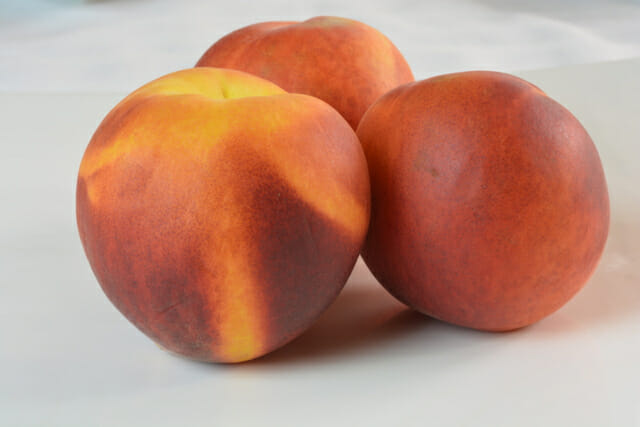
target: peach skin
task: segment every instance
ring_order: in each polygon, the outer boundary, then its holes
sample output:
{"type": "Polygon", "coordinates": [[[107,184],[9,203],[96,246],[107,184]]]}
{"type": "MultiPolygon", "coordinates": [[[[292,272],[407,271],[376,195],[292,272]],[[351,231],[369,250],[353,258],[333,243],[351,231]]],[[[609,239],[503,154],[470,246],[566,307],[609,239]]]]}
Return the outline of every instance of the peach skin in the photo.
{"type": "Polygon", "coordinates": [[[413,75],[404,57],[388,38],[375,29],[358,21],[335,17],[316,17],[303,22],[267,22],[251,25],[232,32],[219,40],[208,49],[196,65],[237,69],[254,74],[274,82],[287,91],[306,94],[320,98],[338,110],[354,129],[369,106],[380,96],[399,85],[413,81],[413,75]]]}
{"type": "Polygon", "coordinates": [[[81,240],[92,268],[107,297],[140,330],[167,350],[201,361],[240,362],[259,357],[283,345],[304,331],[340,292],[355,263],[368,227],[370,198],[366,160],[354,131],[332,107],[310,96],[287,93],[273,83],[239,71],[197,68],[172,73],[145,85],[121,101],[103,120],[89,143],[80,166],[77,187],[77,221],[81,240]]]}
{"type": "Polygon", "coordinates": [[[607,239],[609,220],[609,203],[606,182],[598,153],[587,132],[570,112],[533,85],[510,75],[492,72],[464,72],[441,76],[402,86],[383,96],[365,114],[357,131],[366,155],[370,172],[372,199],[371,224],[362,254],[373,274],[394,296],[414,309],[451,323],[481,330],[502,331],[520,328],[535,322],[557,310],[582,288],[596,267],[607,239]]]}

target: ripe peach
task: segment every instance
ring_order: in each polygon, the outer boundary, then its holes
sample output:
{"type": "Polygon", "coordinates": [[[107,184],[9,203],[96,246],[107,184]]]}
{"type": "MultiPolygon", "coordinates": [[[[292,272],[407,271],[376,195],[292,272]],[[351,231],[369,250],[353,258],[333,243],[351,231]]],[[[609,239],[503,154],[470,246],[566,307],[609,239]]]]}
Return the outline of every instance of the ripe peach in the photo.
{"type": "Polygon", "coordinates": [[[536,87],[516,77],[496,72],[464,72],[436,77],[400,87],[383,96],[365,114],[357,131],[369,164],[372,198],[371,224],[363,251],[364,259],[377,279],[396,297],[416,310],[458,325],[492,331],[512,330],[535,322],[560,308],[583,286],[596,267],[608,235],[609,205],[606,183],[598,153],[588,134],[572,114],[536,87]]]}
{"type": "Polygon", "coordinates": [[[369,106],[380,96],[399,85],[413,81],[412,72],[399,50],[379,31],[358,21],[335,17],[316,17],[303,22],[267,22],[251,25],[232,32],[212,45],[198,62],[196,66],[208,66],[230,68],[248,72],[272,81],[287,91],[312,95],[325,101],[338,110],[354,129],[369,106]]]}
{"type": "Polygon", "coordinates": [[[237,362],[255,358],[279,347],[303,332],[337,295],[353,268],[368,226],[370,197],[366,160],[354,131],[334,109],[314,97],[287,93],[272,83],[239,71],[199,68],[172,73],[148,84],[129,95],[108,114],[95,133],[82,159],[77,186],[77,219],[80,236],[93,271],[109,299],[141,331],[170,351],[205,361],[237,362]]]}

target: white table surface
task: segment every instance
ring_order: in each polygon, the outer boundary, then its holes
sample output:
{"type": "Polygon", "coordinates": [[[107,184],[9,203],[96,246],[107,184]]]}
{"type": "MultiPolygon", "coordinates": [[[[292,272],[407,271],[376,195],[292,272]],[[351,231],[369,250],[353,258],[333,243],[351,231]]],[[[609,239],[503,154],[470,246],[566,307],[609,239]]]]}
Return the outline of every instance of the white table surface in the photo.
{"type": "MultiPolygon", "coordinates": [[[[85,258],[77,235],[74,213],[75,180],[82,152],[103,115],[128,91],[149,77],[145,67],[134,67],[129,80],[119,74],[101,77],[109,84],[96,89],[99,78],[84,70],[75,70],[67,79],[57,80],[42,69],[40,82],[35,71],[26,69],[38,60],[22,55],[23,78],[6,72],[20,69],[9,61],[5,47],[47,45],[42,34],[22,39],[14,35],[41,18],[24,18],[29,11],[14,9],[13,40],[0,19],[0,426],[143,426],[256,425],[291,426],[361,425],[372,426],[640,426],[640,133],[640,58],[516,73],[532,81],[571,110],[582,121],[599,148],[609,185],[612,211],[610,238],[599,268],[587,286],[562,310],[533,326],[513,333],[491,334],[457,328],[408,311],[379,286],[360,261],[342,294],[311,329],[287,347],[256,361],[234,366],[200,364],[165,353],[127,322],[102,294],[85,258]]],[[[74,67],[54,60],[51,71],[57,78],[74,67]]],[[[440,61],[434,69],[418,58],[424,74],[455,65],[440,61]]],[[[613,31],[608,23],[598,26],[617,47],[613,31]]],[[[619,51],[585,53],[594,61],[619,51]]],[[[176,67],[176,55],[159,60],[167,68],[176,67]]],[[[628,58],[637,45],[632,36],[622,57],[628,58]]],[[[407,56],[417,59],[421,46],[413,44],[407,56]]],[[[536,61],[552,60],[548,52],[541,49],[536,61]]],[[[490,68],[510,69],[497,58],[490,68]]],[[[618,13],[629,5],[615,3],[612,10],[618,13]]],[[[94,5],[116,10],[117,2],[94,5]]],[[[388,28],[403,32],[392,18],[388,28]]],[[[463,58],[472,58],[474,49],[466,49],[463,58]]],[[[152,0],[126,6],[142,8],[152,0]]],[[[115,63],[129,59],[112,54],[115,63]]],[[[581,62],[580,58],[570,57],[568,63],[581,62]]],[[[527,68],[523,61],[512,66],[527,68]]],[[[380,11],[377,20],[387,22],[380,11]]],[[[51,32],[54,40],[63,32],[51,32]]]]}

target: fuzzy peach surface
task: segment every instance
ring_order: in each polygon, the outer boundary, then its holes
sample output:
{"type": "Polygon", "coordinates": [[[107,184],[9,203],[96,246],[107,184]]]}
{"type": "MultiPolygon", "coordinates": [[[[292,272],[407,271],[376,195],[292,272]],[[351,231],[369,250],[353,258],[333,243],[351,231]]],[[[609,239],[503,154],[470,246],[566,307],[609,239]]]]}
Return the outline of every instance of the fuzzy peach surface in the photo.
{"type": "Polygon", "coordinates": [[[341,116],[320,100],[304,95],[288,94],[274,84],[242,72],[201,67],[170,74],[140,88],[117,105],[102,122],[92,138],[80,166],[77,189],[77,219],[82,242],[94,272],[107,296],[132,323],[163,347],[192,358],[210,361],[235,362],[256,358],[288,342],[308,327],[341,290],[356,260],[369,222],[369,184],[365,158],[355,133],[341,116]]]}
{"type": "Polygon", "coordinates": [[[230,33],[212,45],[198,61],[197,66],[206,66],[230,68],[248,72],[274,82],[289,92],[308,94],[320,98],[338,110],[354,129],[367,109],[377,98],[397,86],[414,80],[411,70],[401,53],[388,38],[377,30],[363,23],[345,18],[321,16],[301,22],[267,22],[250,25],[230,33]]]}
{"type": "Polygon", "coordinates": [[[536,87],[516,77],[494,72],[466,72],[441,76],[402,86],[382,97],[368,110],[357,131],[367,157],[372,187],[372,210],[371,223],[362,256],[377,279],[396,297],[415,309],[452,323],[473,328],[498,331],[520,328],[537,321],[561,307],[583,286],[594,270],[605,246],[609,224],[609,202],[606,182],[598,153],[588,134],[572,114],[536,87]]]}

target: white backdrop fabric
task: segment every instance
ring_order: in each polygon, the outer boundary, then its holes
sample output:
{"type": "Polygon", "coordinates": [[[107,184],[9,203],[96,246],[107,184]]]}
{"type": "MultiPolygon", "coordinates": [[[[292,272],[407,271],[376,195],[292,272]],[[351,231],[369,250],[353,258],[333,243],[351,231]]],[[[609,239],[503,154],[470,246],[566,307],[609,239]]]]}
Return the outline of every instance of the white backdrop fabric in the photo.
{"type": "Polygon", "coordinates": [[[490,69],[509,72],[565,65],[615,60],[640,56],[640,1],[548,0],[529,1],[521,0],[396,0],[392,1],[372,0],[313,0],[309,1],[203,0],[101,0],[0,0],[0,91],[49,92],[128,92],[150,80],[172,71],[192,66],[211,43],[230,31],[255,22],[286,19],[303,20],[318,15],[338,15],[360,20],[379,29],[391,39],[405,55],[418,79],[442,73],[474,69],[490,69]]]}

